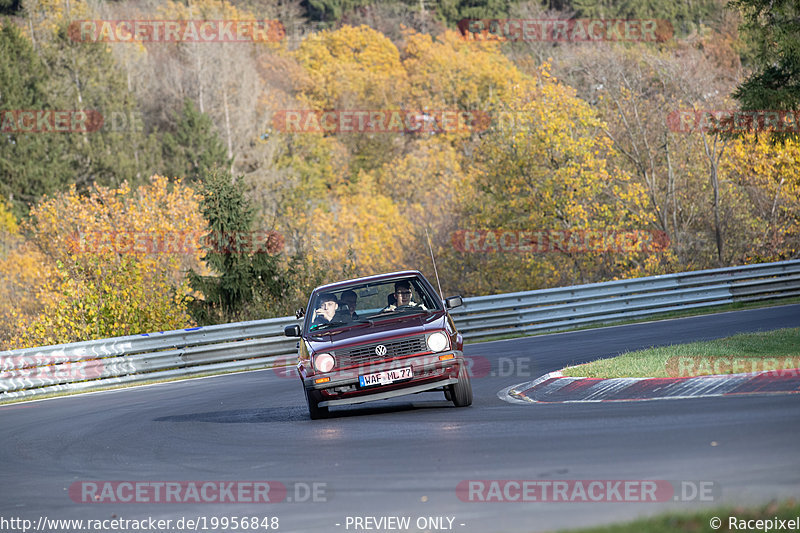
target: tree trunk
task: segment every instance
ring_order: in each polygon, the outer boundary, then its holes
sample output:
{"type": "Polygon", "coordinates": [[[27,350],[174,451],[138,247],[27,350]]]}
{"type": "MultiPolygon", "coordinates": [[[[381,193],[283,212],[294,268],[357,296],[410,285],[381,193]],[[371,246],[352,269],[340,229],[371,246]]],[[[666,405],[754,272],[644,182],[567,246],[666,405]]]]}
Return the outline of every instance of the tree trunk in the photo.
{"type": "Polygon", "coordinates": [[[230,117],[228,101],[228,93],[227,86],[223,86],[223,100],[225,123],[227,142],[227,155],[230,162],[230,171],[233,175],[233,159],[232,136],[230,121],[230,117]]]}
{"type": "Polygon", "coordinates": [[[719,203],[719,182],[718,175],[719,163],[724,152],[725,144],[717,151],[718,134],[714,134],[714,140],[712,148],[709,146],[706,135],[702,134],[703,141],[705,152],[709,162],[710,178],[712,188],[713,202],[714,226],[714,232],[719,266],[723,266],[723,244],[722,233],[720,224],[719,203]]]}

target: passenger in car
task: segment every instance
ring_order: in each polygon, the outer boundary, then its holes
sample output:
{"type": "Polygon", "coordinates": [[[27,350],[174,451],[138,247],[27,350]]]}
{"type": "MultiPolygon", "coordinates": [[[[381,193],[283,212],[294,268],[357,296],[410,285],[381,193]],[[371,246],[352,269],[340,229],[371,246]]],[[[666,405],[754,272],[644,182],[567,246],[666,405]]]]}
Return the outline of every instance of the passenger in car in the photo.
{"type": "Polygon", "coordinates": [[[402,306],[419,308],[424,310],[427,309],[424,305],[416,303],[412,300],[413,295],[411,287],[411,283],[407,280],[402,280],[395,283],[395,287],[394,295],[396,299],[396,304],[391,304],[382,310],[385,311],[392,311],[402,306]]]}
{"type": "Polygon", "coordinates": [[[355,291],[351,290],[347,290],[342,293],[340,298],[343,307],[345,307],[344,311],[350,313],[350,318],[354,320],[358,320],[358,315],[356,312],[357,299],[358,297],[355,291]]]}

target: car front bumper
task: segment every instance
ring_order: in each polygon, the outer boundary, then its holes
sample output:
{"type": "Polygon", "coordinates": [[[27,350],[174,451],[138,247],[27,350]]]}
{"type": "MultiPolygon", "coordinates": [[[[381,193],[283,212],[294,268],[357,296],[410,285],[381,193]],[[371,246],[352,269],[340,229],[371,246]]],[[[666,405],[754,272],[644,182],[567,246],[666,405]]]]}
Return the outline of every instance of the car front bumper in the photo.
{"type": "Polygon", "coordinates": [[[414,356],[321,374],[316,374],[303,380],[304,388],[318,390],[321,395],[320,407],[354,404],[384,399],[427,391],[440,388],[457,383],[460,367],[466,364],[461,351],[449,351],[439,353],[414,356]],[[389,384],[364,387],[359,386],[359,376],[411,366],[414,376],[410,379],[389,384]],[[315,383],[321,378],[329,378],[329,382],[315,383]]]}

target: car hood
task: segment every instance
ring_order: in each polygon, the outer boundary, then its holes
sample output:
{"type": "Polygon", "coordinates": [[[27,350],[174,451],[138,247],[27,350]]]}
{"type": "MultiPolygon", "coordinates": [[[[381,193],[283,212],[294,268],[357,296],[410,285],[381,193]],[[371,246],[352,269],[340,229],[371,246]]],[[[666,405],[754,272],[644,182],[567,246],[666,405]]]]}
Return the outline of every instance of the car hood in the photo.
{"type": "Polygon", "coordinates": [[[396,337],[418,334],[422,334],[433,331],[446,329],[446,319],[444,311],[437,311],[429,315],[422,314],[403,316],[377,321],[374,325],[364,324],[342,330],[334,330],[331,334],[323,332],[318,335],[308,335],[306,339],[314,352],[334,350],[341,347],[357,344],[376,342],[396,337]]]}

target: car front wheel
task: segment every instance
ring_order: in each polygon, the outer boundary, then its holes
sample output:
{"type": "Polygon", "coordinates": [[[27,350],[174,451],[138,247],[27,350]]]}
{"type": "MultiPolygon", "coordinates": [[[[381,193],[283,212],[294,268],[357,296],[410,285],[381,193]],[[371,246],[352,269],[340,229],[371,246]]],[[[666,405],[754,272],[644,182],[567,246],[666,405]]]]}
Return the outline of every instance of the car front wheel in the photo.
{"type": "Polygon", "coordinates": [[[311,420],[323,419],[328,417],[329,413],[328,407],[319,407],[320,397],[318,391],[311,389],[306,389],[305,391],[308,409],[311,420]]]}
{"type": "Polygon", "coordinates": [[[456,407],[465,407],[472,404],[473,396],[469,374],[465,364],[462,364],[459,370],[458,378],[458,382],[449,386],[449,398],[456,407]]]}

